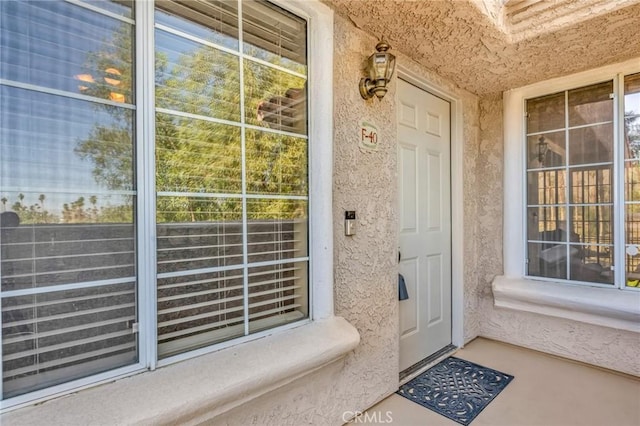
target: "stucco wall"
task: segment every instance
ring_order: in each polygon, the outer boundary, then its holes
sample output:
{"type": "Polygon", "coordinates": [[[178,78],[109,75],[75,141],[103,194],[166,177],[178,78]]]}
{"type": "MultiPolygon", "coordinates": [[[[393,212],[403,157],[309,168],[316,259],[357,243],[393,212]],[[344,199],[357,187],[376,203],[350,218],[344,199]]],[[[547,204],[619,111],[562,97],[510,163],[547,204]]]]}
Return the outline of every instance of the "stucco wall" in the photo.
{"type": "Polygon", "coordinates": [[[477,335],[482,335],[483,316],[487,301],[492,301],[491,283],[496,275],[502,274],[503,268],[503,247],[502,243],[503,233],[503,176],[502,93],[482,97],[479,102],[479,122],[480,132],[477,158],[477,168],[476,172],[479,178],[472,196],[478,204],[477,215],[475,220],[477,243],[477,274],[476,279],[477,285],[469,295],[469,299],[476,301],[479,314],[476,318],[477,322],[475,329],[477,335]]]}
{"type": "Polygon", "coordinates": [[[479,335],[619,371],[640,375],[640,364],[635,361],[640,350],[640,339],[636,333],[558,318],[494,307],[491,286],[494,276],[503,274],[503,153],[503,104],[501,95],[484,96],[480,101],[480,124],[481,132],[478,157],[478,175],[483,177],[481,184],[477,185],[478,211],[478,282],[477,293],[480,304],[479,335]]]}
{"type": "Polygon", "coordinates": [[[468,91],[484,96],[535,82],[634,58],[640,55],[640,45],[637,41],[640,3],[631,4],[627,1],[601,1],[597,4],[592,0],[546,1],[527,9],[528,18],[513,25],[507,22],[507,29],[483,12],[484,7],[477,7],[480,0],[433,1],[395,1],[323,0],[337,8],[338,13],[348,16],[371,34],[384,35],[398,49],[409,53],[438,74],[455,82],[468,91]],[[535,14],[543,8],[545,13],[535,14]]]}

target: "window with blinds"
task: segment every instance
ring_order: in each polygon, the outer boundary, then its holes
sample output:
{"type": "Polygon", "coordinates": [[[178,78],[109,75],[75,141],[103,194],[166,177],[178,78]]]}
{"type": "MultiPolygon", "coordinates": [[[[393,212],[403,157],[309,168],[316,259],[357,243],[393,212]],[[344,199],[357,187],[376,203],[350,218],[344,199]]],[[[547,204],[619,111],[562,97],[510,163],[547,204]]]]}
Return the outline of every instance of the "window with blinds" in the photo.
{"type": "Polygon", "coordinates": [[[135,182],[133,178],[134,150],[133,26],[131,5],[125,2],[109,3],[110,16],[60,1],[27,2],[2,0],[0,34],[0,187],[1,205],[0,252],[3,397],[6,398],[133,363],[137,358],[137,336],[133,332],[136,316],[135,182]]]}
{"type": "Polygon", "coordinates": [[[306,22],[267,2],[165,1],[157,3],[155,14],[156,72],[156,138],[158,351],[161,358],[308,317],[307,284],[308,255],[307,244],[308,191],[306,113],[306,22]]]}
{"type": "Polygon", "coordinates": [[[304,319],[309,317],[308,278],[309,269],[308,228],[307,21],[267,1],[155,1],[152,23],[141,32],[155,42],[153,59],[155,94],[141,89],[136,73],[136,13],[133,1],[84,0],[0,1],[0,261],[3,400],[136,364],[150,365],[139,351],[139,329],[146,326],[140,310],[157,314],[157,328],[146,334],[156,339],[158,360],[304,319]],[[149,178],[135,165],[153,163],[155,187],[139,190],[141,180],[149,178]],[[141,95],[153,95],[155,110],[150,122],[138,113],[141,104],[152,100],[141,95]],[[155,263],[156,276],[140,275],[140,258],[155,263]],[[152,215],[137,209],[137,205],[155,205],[152,215]],[[155,248],[144,243],[154,226],[155,248]],[[140,296],[155,293],[155,300],[140,296]]]}

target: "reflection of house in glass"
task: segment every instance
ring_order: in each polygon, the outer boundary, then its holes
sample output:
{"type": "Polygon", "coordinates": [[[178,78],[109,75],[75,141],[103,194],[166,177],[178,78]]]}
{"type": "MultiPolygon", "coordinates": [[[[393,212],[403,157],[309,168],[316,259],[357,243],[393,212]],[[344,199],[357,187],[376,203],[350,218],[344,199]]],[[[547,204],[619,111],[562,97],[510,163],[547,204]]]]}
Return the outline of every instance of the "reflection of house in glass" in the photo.
{"type": "Polygon", "coordinates": [[[613,255],[612,215],[613,121],[612,81],[527,101],[528,113],[527,125],[529,153],[528,203],[529,219],[529,275],[584,281],[613,283],[611,270],[613,255]],[[540,154],[539,147],[542,143],[546,144],[544,153],[540,154]]]}
{"type": "Polygon", "coordinates": [[[302,129],[306,126],[306,88],[302,89],[291,88],[287,90],[283,96],[275,96],[258,103],[257,117],[258,121],[263,122],[271,128],[287,131],[294,131],[302,129]]]}
{"type": "MultiPolygon", "coordinates": [[[[613,283],[613,204],[614,200],[613,187],[614,135],[612,83],[608,82],[527,101],[528,113],[528,181],[529,249],[530,261],[528,268],[530,275],[593,282],[613,283]],[[545,146],[543,155],[540,147],[543,142],[545,146]]],[[[630,112],[625,116],[624,155],[626,209],[625,216],[627,241],[640,241],[640,211],[634,201],[640,199],[638,158],[638,131],[630,131],[640,116],[630,112]]],[[[640,257],[627,255],[626,269],[630,281],[640,277],[640,257]]],[[[640,77],[625,79],[627,88],[633,97],[632,87],[639,85],[640,77]]]]}

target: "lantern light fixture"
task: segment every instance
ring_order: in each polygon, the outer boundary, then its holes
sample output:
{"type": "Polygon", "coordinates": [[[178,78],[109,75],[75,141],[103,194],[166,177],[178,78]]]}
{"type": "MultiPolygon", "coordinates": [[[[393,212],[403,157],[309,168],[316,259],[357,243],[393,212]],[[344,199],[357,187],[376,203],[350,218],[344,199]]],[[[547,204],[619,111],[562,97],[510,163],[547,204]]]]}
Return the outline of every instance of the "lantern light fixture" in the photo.
{"type": "Polygon", "coordinates": [[[544,166],[544,160],[545,160],[548,149],[548,144],[544,136],[540,136],[538,140],[537,146],[538,154],[538,160],[541,166],[544,166]]]}
{"type": "Polygon", "coordinates": [[[387,92],[387,85],[390,81],[394,71],[395,65],[395,56],[388,52],[391,47],[383,38],[376,46],[377,51],[368,58],[366,68],[367,77],[360,79],[359,89],[361,96],[365,99],[370,99],[375,95],[380,101],[387,92]]]}

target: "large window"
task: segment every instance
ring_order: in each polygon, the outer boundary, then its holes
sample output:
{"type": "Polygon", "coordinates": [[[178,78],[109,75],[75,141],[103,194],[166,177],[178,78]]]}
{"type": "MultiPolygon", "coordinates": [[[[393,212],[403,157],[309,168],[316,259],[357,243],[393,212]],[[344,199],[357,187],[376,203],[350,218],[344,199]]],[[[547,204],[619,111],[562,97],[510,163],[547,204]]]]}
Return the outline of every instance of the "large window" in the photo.
{"type": "Polygon", "coordinates": [[[637,287],[640,276],[640,150],[640,74],[632,74],[590,85],[526,100],[527,228],[527,274],[531,276],[596,285],[623,287],[637,287]]]}
{"type": "Polygon", "coordinates": [[[307,21],[267,1],[156,1],[153,12],[149,2],[91,0],[0,1],[0,149],[2,398],[7,399],[118,369],[155,366],[157,360],[172,360],[184,353],[309,318],[308,276],[309,146],[307,111],[307,21]]]}

